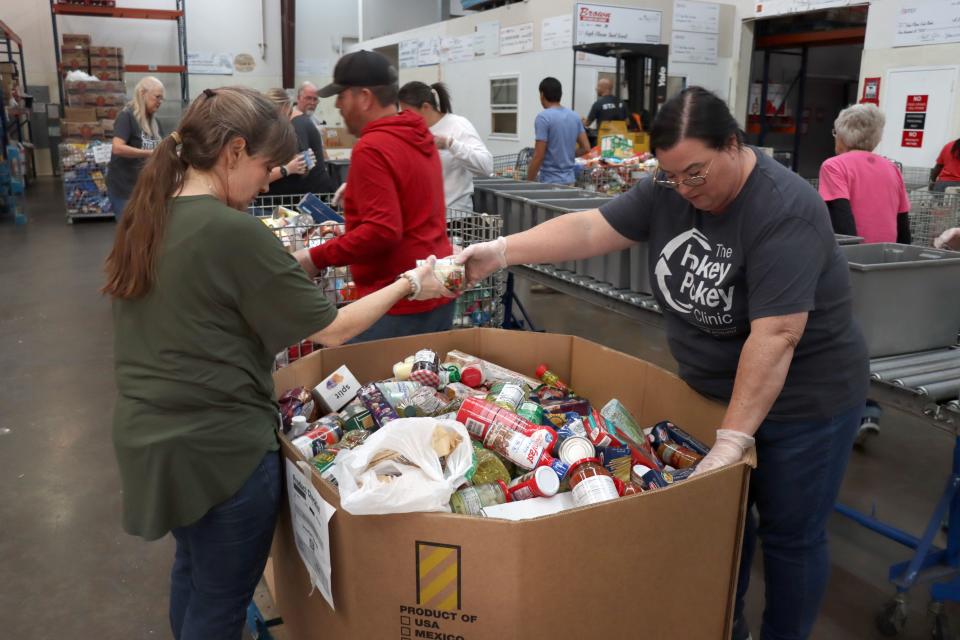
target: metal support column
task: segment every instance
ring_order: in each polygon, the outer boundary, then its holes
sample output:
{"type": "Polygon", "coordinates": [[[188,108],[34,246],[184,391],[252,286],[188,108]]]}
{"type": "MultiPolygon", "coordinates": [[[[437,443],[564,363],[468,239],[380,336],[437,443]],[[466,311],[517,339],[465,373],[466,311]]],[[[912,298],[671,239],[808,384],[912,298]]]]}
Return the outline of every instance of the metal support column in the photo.
{"type": "Polygon", "coordinates": [[[808,58],[808,47],[803,45],[801,56],[801,63],[798,78],[798,90],[795,123],[795,131],[791,164],[793,172],[798,172],[799,166],[799,153],[801,141],[803,125],[803,114],[805,94],[805,88],[808,58]]]}
{"type": "Polygon", "coordinates": [[[771,54],[770,50],[764,50],[763,71],[763,75],[761,89],[761,95],[759,108],[760,112],[760,133],[758,139],[758,146],[764,146],[766,137],[768,124],[767,125],[766,107],[768,96],[769,75],[771,54]]]}
{"type": "Polygon", "coordinates": [[[182,15],[178,17],[177,21],[178,39],[178,53],[179,65],[183,67],[183,71],[180,75],[181,93],[181,101],[184,109],[189,105],[189,70],[187,67],[187,42],[186,25],[185,0],[177,0],[177,10],[181,11],[182,15]]]}

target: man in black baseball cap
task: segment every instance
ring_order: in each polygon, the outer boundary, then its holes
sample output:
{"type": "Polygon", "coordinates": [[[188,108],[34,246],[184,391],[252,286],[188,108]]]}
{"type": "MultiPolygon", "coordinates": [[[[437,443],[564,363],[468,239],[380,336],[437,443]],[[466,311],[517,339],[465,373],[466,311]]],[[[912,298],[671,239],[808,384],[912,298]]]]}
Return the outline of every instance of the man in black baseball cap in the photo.
{"type": "Polygon", "coordinates": [[[334,68],[334,82],[322,88],[317,95],[322,98],[327,98],[339,94],[348,87],[370,87],[394,84],[398,82],[397,72],[386,57],[376,52],[362,50],[342,56],[334,68]]]}
{"type": "MultiPolygon", "coordinates": [[[[446,213],[441,163],[434,139],[421,115],[411,110],[397,111],[398,84],[396,71],[387,58],[377,52],[357,51],[341,58],[334,69],[334,82],[319,91],[321,97],[337,96],[336,105],[348,130],[359,139],[352,149],[349,181],[342,187],[345,233],[314,247],[296,252],[297,259],[309,275],[318,275],[325,267],[349,265],[358,294],[365,297],[430,255],[449,256],[453,251],[446,234],[446,213]]],[[[427,301],[401,301],[384,316],[353,342],[449,330],[452,325],[455,306],[446,298],[427,301]]]]}

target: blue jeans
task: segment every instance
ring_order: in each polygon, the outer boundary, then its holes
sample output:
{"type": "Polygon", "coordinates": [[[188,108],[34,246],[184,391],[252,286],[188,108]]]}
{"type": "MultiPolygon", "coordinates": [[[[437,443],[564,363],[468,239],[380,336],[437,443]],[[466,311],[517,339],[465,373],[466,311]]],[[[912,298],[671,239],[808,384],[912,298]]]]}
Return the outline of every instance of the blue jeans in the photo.
{"type": "Polygon", "coordinates": [[[129,198],[123,198],[108,193],[108,197],[116,221],[119,221],[121,217],[129,198]]]}
{"type": "Polygon", "coordinates": [[[198,522],[172,530],[176,543],[176,552],[171,576],[170,623],[175,640],[240,640],[247,610],[264,569],[270,548],[280,505],[282,470],[279,451],[265,454],[258,466],[238,492],[206,513],[198,522]]]}
{"type": "Polygon", "coordinates": [[[765,603],[761,640],[800,640],[808,637],[816,619],[827,584],[830,566],[826,530],[826,525],[838,494],[864,407],[862,401],[854,408],[824,421],[786,422],[763,421],[755,437],[758,465],[751,475],[749,495],[750,506],[756,505],[759,523],[749,509],[744,536],[735,612],[737,619],[742,617],[744,596],[748,587],[756,539],[761,541],[764,561],[765,603]]]}
{"type": "Polygon", "coordinates": [[[456,305],[454,300],[431,311],[417,314],[395,315],[385,315],[368,329],[349,341],[349,343],[356,343],[382,339],[445,331],[451,329],[456,305]]]}

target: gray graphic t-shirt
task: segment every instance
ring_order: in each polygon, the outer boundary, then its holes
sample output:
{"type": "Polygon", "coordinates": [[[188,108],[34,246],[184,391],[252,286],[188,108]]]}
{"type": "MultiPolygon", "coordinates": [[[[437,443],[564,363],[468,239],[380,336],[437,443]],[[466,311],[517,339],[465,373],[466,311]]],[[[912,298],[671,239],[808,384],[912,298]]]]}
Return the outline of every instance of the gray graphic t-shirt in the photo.
{"type": "MultiPolygon", "coordinates": [[[[109,193],[115,197],[129,198],[136,183],[139,174],[146,162],[146,158],[130,158],[113,155],[108,166],[107,177],[107,185],[109,193]]],[[[138,149],[153,150],[159,144],[160,139],[141,129],[130,107],[126,107],[118,115],[115,121],[113,137],[122,139],[125,144],[138,149]]]]}
{"type": "Polygon", "coordinates": [[[700,211],[675,192],[646,179],[600,209],[605,218],[621,235],[636,241],[648,240],[652,289],[665,315],[668,340],[683,380],[702,393],[726,400],[731,396],[740,353],[750,331],[750,322],[759,318],[809,312],[805,333],[796,349],[783,390],[768,417],[782,421],[824,419],[864,402],[868,383],[868,359],[862,335],[852,316],[848,266],[835,240],[825,203],[807,182],[755,149],[757,164],[737,198],[722,215],[700,211]]]}

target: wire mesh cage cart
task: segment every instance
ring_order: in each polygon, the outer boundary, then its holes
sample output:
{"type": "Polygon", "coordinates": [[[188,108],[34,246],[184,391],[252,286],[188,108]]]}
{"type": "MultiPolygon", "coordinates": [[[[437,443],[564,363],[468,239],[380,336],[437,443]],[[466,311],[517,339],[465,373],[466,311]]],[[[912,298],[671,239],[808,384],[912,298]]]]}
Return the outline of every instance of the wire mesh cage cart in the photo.
{"type": "MultiPolygon", "coordinates": [[[[311,216],[299,212],[298,204],[304,195],[266,196],[256,199],[249,209],[250,213],[262,220],[274,233],[285,247],[291,252],[313,247],[336,238],[344,233],[344,225],[332,223],[317,224],[311,216]]],[[[503,272],[494,274],[465,291],[452,304],[456,305],[453,324],[454,328],[486,326],[501,326],[503,322],[502,298],[506,284],[506,276],[503,272]]],[[[470,211],[447,209],[447,233],[455,252],[472,244],[496,239],[502,232],[502,217],[498,215],[480,214],[470,211]]],[[[332,303],[339,308],[359,298],[348,266],[326,267],[314,280],[332,303]]],[[[277,368],[283,367],[321,347],[307,339],[277,355],[275,364],[277,368]]],[[[332,202],[332,194],[318,194],[327,203],[332,202]]]]}
{"type": "Polygon", "coordinates": [[[493,157],[494,169],[493,174],[502,177],[511,177],[518,180],[525,180],[528,167],[533,154],[533,149],[528,147],[517,153],[511,154],[498,155],[493,157]]]}

